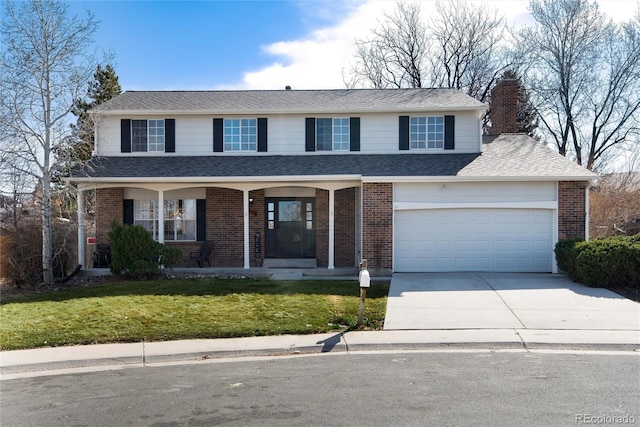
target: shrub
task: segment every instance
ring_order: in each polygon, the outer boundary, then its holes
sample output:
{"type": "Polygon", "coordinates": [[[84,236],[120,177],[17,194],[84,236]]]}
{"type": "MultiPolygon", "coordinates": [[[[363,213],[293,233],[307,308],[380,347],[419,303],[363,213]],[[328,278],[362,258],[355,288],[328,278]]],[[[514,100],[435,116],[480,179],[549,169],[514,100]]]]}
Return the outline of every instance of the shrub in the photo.
{"type": "Polygon", "coordinates": [[[570,239],[568,240],[562,240],[556,243],[554,253],[555,251],[556,261],[559,269],[566,272],[572,280],[577,281],[577,275],[575,262],[577,257],[576,248],[577,244],[583,241],[582,239],[570,239]]]}
{"type": "Polygon", "coordinates": [[[617,236],[576,244],[575,268],[579,281],[589,286],[639,286],[640,276],[640,238],[635,237],[617,236]]]}
{"type": "Polygon", "coordinates": [[[153,240],[152,236],[143,226],[131,225],[122,225],[114,221],[111,225],[111,229],[109,233],[109,240],[111,247],[111,260],[110,269],[113,274],[137,277],[150,275],[158,272],[162,266],[169,268],[173,267],[181,257],[181,250],[177,248],[169,248],[153,240]]]}

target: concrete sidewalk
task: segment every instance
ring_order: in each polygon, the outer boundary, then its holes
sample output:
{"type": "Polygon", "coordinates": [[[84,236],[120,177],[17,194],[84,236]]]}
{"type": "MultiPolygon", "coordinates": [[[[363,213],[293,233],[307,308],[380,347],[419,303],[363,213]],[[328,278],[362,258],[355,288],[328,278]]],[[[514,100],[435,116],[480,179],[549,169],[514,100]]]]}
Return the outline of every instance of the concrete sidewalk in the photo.
{"type": "Polygon", "coordinates": [[[249,356],[272,356],[337,352],[472,349],[500,350],[498,349],[636,351],[640,350],[640,335],[635,331],[584,330],[579,331],[516,329],[468,329],[464,330],[392,331],[355,331],[335,334],[297,335],[199,340],[76,346],[0,352],[0,379],[11,379],[25,373],[36,372],[43,374],[68,372],[68,369],[107,367],[141,366],[171,362],[203,361],[209,359],[249,356]]]}

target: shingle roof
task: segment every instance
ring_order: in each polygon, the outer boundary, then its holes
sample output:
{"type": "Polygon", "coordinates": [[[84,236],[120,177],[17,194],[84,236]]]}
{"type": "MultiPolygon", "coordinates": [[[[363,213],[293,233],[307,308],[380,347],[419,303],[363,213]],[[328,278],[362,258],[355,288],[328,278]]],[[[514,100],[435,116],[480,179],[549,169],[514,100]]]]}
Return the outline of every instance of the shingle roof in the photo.
{"type": "Polygon", "coordinates": [[[418,88],[420,89],[354,89],[332,90],[267,90],[245,91],[128,91],[94,108],[92,112],[109,114],[165,112],[169,113],[246,114],[293,113],[297,112],[312,113],[367,112],[388,111],[440,111],[463,110],[482,110],[487,107],[482,103],[456,89],[418,88]]]}
{"type": "Polygon", "coordinates": [[[583,180],[595,178],[594,174],[525,135],[515,134],[503,134],[490,143],[484,144],[483,154],[434,154],[422,153],[382,154],[363,154],[359,153],[316,155],[281,155],[217,156],[109,157],[95,158],[82,170],[74,171],[71,180],[86,178],[105,180],[112,178],[120,180],[124,178],[138,179],[171,178],[184,179],[193,178],[196,182],[200,178],[233,178],[322,177],[343,176],[348,175],[362,177],[457,177],[465,179],[574,179],[583,180]]]}

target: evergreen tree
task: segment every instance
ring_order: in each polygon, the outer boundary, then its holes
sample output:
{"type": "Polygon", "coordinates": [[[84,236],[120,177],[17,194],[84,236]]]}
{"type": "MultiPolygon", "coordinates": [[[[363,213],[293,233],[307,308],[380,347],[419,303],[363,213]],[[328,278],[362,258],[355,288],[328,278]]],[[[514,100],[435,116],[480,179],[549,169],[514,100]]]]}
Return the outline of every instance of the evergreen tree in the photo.
{"type": "Polygon", "coordinates": [[[77,118],[76,124],[71,124],[74,135],[74,140],[71,158],[77,161],[85,161],[89,159],[94,148],[94,125],[88,111],[98,105],[103,103],[120,94],[122,91],[118,78],[113,67],[107,64],[105,68],[98,65],[94,78],[89,84],[85,98],[76,99],[72,112],[77,118]]]}

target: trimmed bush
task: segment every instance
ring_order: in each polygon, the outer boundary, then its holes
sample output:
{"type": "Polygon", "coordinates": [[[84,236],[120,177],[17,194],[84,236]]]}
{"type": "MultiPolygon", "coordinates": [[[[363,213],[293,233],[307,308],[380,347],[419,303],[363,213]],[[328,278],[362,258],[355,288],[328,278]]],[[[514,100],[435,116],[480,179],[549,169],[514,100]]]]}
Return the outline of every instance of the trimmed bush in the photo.
{"type": "Polygon", "coordinates": [[[109,240],[111,247],[111,260],[110,269],[113,274],[140,277],[158,273],[161,267],[172,268],[182,256],[180,248],[166,247],[162,244],[154,241],[152,236],[143,226],[131,225],[122,225],[114,221],[111,225],[111,229],[109,233],[109,240]]]}
{"type": "Polygon", "coordinates": [[[577,252],[575,260],[576,271],[579,281],[589,286],[639,286],[640,276],[640,238],[636,237],[617,236],[580,243],[576,247],[577,252]]]}
{"type": "Polygon", "coordinates": [[[572,280],[577,281],[576,262],[577,253],[576,250],[576,245],[584,240],[581,239],[571,239],[567,240],[562,240],[556,243],[554,252],[559,270],[565,271],[572,280]]]}

